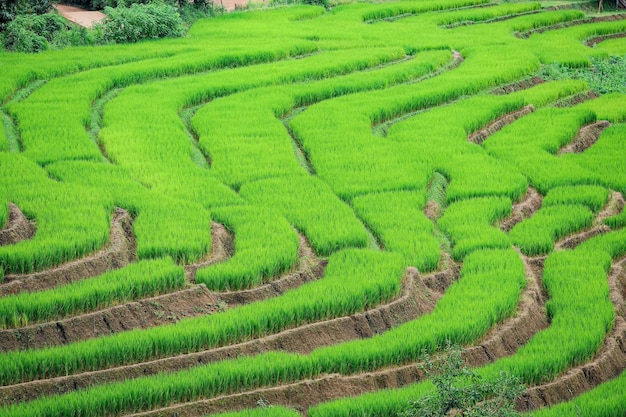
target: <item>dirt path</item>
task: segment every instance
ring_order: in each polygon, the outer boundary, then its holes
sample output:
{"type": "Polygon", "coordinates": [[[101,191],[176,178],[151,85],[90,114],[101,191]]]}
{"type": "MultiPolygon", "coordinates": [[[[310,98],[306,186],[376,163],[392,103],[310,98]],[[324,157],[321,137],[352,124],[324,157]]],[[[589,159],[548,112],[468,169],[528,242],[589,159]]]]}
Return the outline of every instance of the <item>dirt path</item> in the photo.
{"type": "Polygon", "coordinates": [[[268,4],[268,0],[256,0],[252,1],[246,0],[214,0],[213,2],[214,6],[218,7],[223,6],[226,11],[231,11],[244,8],[250,3],[268,4]]]}
{"type": "Polygon", "coordinates": [[[53,6],[59,13],[62,16],[76,24],[88,28],[92,28],[95,23],[99,23],[107,16],[103,13],[98,11],[88,11],[77,7],[59,4],[53,4],[53,6]]]}

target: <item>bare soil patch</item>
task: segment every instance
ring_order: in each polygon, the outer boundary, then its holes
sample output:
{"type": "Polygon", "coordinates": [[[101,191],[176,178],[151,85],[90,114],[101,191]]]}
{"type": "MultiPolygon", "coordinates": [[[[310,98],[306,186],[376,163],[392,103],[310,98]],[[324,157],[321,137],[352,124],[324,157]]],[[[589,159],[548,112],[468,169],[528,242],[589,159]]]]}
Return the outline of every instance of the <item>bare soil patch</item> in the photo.
{"type": "Polygon", "coordinates": [[[97,11],[90,11],[83,9],[77,7],[59,4],[53,4],[53,6],[59,13],[59,14],[75,24],[88,28],[92,28],[94,24],[99,23],[107,17],[104,13],[97,11]]]}
{"type": "Polygon", "coordinates": [[[582,127],[572,141],[566,146],[559,150],[558,155],[569,153],[581,153],[597,142],[602,132],[612,124],[604,120],[582,127]]]}
{"type": "Polygon", "coordinates": [[[87,257],[66,263],[54,268],[45,271],[28,274],[11,274],[5,276],[5,283],[0,285],[0,296],[18,293],[24,291],[37,291],[47,289],[102,274],[109,270],[121,268],[136,259],[135,251],[136,245],[132,229],[132,219],[128,212],[120,208],[116,208],[111,225],[109,244],[104,248],[87,257]]]}
{"type": "Polygon", "coordinates": [[[211,222],[212,248],[212,252],[206,255],[203,259],[196,263],[190,264],[185,266],[185,271],[187,278],[190,282],[195,282],[196,273],[198,269],[204,268],[216,263],[224,262],[234,255],[234,238],[223,225],[215,222],[211,222]]]}
{"type": "Polygon", "coordinates": [[[613,191],[610,196],[609,200],[602,211],[597,215],[594,224],[599,225],[603,223],[603,221],[609,217],[621,214],[625,206],[625,200],[623,196],[620,192],[613,191]]]}
{"type": "Polygon", "coordinates": [[[9,203],[9,217],[6,225],[0,232],[0,246],[14,244],[20,241],[32,238],[36,232],[36,228],[34,224],[30,222],[17,206],[13,203],[9,203]]]}

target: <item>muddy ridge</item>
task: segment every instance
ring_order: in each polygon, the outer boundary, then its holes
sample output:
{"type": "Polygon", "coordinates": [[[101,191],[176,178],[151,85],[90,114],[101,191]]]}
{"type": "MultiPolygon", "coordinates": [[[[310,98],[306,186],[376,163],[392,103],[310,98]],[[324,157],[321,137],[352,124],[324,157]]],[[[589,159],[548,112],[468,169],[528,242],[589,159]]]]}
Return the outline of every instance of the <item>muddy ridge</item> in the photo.
{"type": "Polygon", "coordinates": [[[15,350],[38,349],[66,344],[82,340],[104,336],[133,329],[159,326],[173,323],[181,319],[202,315],[211,314],[221,309],[216,297],[201,284],[174,292],[119,305],[95,312],[57,321],[42,323],[16,329],[9,329],[0,331],[0,352],[15,350]]]}
{"type": "Polygon", "coordinates": [[[102,249],[87,257],[66,263],[48,270],[27,274],[13,274],[5,276],[5,283],[0,285],[0,296],[18,293],[24,291],[37,291],[51,288],[102,274],[110,270],[125,266],[136,259],[135,250],[136,245],[132,229],[132,220],[130,215],[127,211],[117,207],[111,225],[109,244],[102,249]]]}
{"type": "MultiPolygon", "coordinates": [[[[210,314],[223,308],[216,298],[203,284],[173,292],[123,304],[116,305],[103,309],[53,321],[35,324],[15,329],[0,330],[0,352],[21,349],[37,349],[70,343],[86,339],[98,337],[133,329],[159,326],[175,322],[182,318],[192,317],[203,314],[210,314]]],[[[223,226],[217,223],[212,223],[212,251],[204,261],[186,267],[187,277],[191,274],[195,276],[195,267],[203,267],[227,259],[230,255],[232,244],[232,238],[223,226]]]]}
{"type": "Polygon", "coordinates": [[[579,93],[566,98],[555,103],[554,106],[558,108],[566,108],[573,107],[586,101],[594,99],[599,97],[599,95],[593,91],[590,90],[585,92],[579,93]]]}
{"type": "Polygon", "coordinates": [[[17,206],[13,203],[9,203],[9,212],[8,221],[5,227],[0,232],[0,246],[14,244],[20,241],[32,238],[36,232],[36,228],[34,224],[30,222],[17,206]]]}
{"type": "Polygon", "coordinates": [[[597,44],[610,39],[614,39],[626,37],[626,33],[616,33],[618,34],[614,34],[599,36],[593,37],[584,41],[584,44],[590,47],[594,47],[597,44]]]}
{"type": "Polygon", "coordinates": [[[596,217],[594,221],[595,225],[602,225],[604,220],[610,217],[618,215],[622,213],[626,204],[624,197],[621,193],[616,191],[612,191],[608,201],[604,208],[596,217]]]}
{"type": "Polygon", "coordinates": [[[590,238],[612,231],[610,227],[603,224],[603,220],[609,217],[619,214],[624,206],[624,199],[620,192],[612,192],[608,201],[602,211],[601,211],[595,216],[592,227],[561,239],[555,243],[555,249],[559,250],[566,249],[573,249],[590,238]]]}
{"type": "Polygon", "coordinates": [[[496,88],[491,90],[489,94],[498,95],[504,95],[527,89],[543,83],[546,81],[538,76],[534,76],[529,78],[518,81],[513,82],[496,88]]]}
{"type": "Polygon", "coordinates": [[[529,187],[523,199],[513,205],[511,215],[501,221],[499,226],[502,231],[508,232],[517,224],[527,218],[531,217],[537,210],[541,208],[543,196],[534,189],[529,187]]]}
{"type": "Polygon", "coordinates": [[[44,380],[37,380],[0,388],[0,403],[5,404],[32,400],[40,396],[59,394],[93,385],[151,375],[161,372],[174,372],[202,364],[236,358],[242,355],[254,355],[269,351],[281,350],[306,354],[319,347],[361,338],[367,338],[414,319],[432,310],[440,295],[430,292],[423,284],[416,269],[408,268],[401,295],[395,300],[375,308],[356,314],[304,325],[286,330],[275,334],[227,346],[204,351],[164,358],[142,363],[44,380]]]}
{"type": "Polygon", "coordinates": [[[612,124],[608,121],[604,120],[580,128],[577,134],[570,143],[558,151],[558,155],[569,153],[581,153],[597,142],[602,132],[612,124]]]}
{"type": "MultiPolygon", "coordinates": [[[[220,396],[215,398],[174,405],[169,407],[130,415],[137,417],[141,416],[196,417],[206,414],[255,407],[260,398],[271,404],[293,407],[306,415],[307,409],[320,403],[340,398],[348,397],[388,388],[397,388],[423,380],[425,375],[419,370],[419,362],[406,365],[396,366],[377,371],[345,376],[338,374],[323,375],[318,378],[272,387],[261,388],[245,392],[220,396]]],[[[467,362],[472,366],[479,366],[514,352],[528,341],[533,334],[548,326],[547,319],[543,312],[537,283],[530,279],[528,286],[522,295],[517,316],[509,319],[486,335],[481,342],[469,348],[464,355],[467,362]]]]}
{"type": "Polygon", "coordinates": [[[479,145],[490,136],[494,134],[518,119],[535,111],[534,106],[528,105],[519,110],[500,117],[485,127],[469,135],[467,139],[468,141],[479,145]]]}

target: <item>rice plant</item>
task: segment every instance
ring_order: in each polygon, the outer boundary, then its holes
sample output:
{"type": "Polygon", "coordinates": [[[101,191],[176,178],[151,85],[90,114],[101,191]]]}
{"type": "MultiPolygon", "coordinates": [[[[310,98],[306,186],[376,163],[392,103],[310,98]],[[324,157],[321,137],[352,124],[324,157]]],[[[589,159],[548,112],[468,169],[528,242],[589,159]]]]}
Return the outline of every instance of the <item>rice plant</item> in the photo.
{"type": "Polygon", "coordinates": [[[609,194],[607,189],[599,186],[564,186],[551,189],[542,201],[542,207],[547,207],[559,205],[583,205],[593,212],[596,213],[602,209],[608,200],[609,194]]]}
{"type": "Polygon", "coordinates": [[[11,328],[64,317],[96,310],[120,303],[157,295],[181,288],[186,285],[186,281],[183,268],[175,265],[170,258],[150,261],[144,261],[89,279],[79,281],[49,290],[29,293],[22,293],[0,298],[0,328],[11,328]]]}
{"type": "Polygon", "coordinates": [[[493,224],[511,213],[511,202],[508,198],[486,197],[459,201],[448,206],[444,214],[437,222],[438,227],[451,238],[453,245],[452,255],[457,260],[461,260],[468,254],[476,250],[489,248],[498,249],[505,249],[511,247],[511,242],[504,232],[493,226],[493,224]]]}
{"type": "Polygon", "coordinates": [[[594,216],[592,212],[586,206],[578,205],[548,205],[548,207],[541,208],[531,217],[514,226],[509,235],[514,244],[520,247],[521,251],[525,254],[531,256],[549,253],[554,247],[555,241],[572,233],[591,226],[594,216]]]}
{"type": "Polygon", "coordinates": [[[299,242],[297,236],[285,218],[272,211],[248,206],[239,206],[214,210],[212,214],[215,220],[227,226],[235,235],[235,255],[225,262],[197,270],[196,282],[205,283],[210,289],[219,291],[244,289],[257,285],[293,268],[298,260],[298,252],[299,242]]]}

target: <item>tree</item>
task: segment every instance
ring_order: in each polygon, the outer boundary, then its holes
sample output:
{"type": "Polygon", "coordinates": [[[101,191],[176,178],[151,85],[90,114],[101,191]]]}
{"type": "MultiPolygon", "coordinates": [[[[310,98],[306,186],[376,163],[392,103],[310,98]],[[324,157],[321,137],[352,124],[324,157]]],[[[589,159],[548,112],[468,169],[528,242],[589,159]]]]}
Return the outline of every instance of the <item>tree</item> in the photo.
{"type": "Polygon", "coordinates": [[[0,30],[4,30],[7,24],[12,21],[15,17],[18,4],[18,0],[4,0],[0,2],[0,30]]]}
{"type": "Polygon", "coordinates": [[[424,362],[420,368],[436,387],[435,392],[410,403],[409,408],[400,414],[401,417],[443,417],[447,416],[468,417],[517,417],[521,415],[514,409],[515,400],[524,392],[525,388],[516,377],[502,372],[496,379],[488,380],[463,364],[462,355],[462,349],[456,346],[448,346],[444,354],[433,359],[428,354],[424,355],[424,362]]]}

